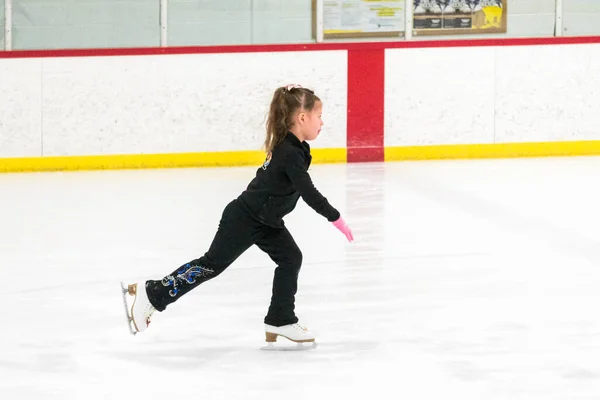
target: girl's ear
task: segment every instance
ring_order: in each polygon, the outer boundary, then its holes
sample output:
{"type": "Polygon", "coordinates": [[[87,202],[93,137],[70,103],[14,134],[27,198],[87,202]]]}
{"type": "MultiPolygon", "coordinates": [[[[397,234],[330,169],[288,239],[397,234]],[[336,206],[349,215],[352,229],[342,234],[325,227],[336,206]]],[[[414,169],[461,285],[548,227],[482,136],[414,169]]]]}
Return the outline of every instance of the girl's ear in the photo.
{"type": "Polygon", "coordinates": [[[297,113],[297,119],[299,123],[304,123],[306,118],[306,116],[305,112],[301,111],[297,113]]]}

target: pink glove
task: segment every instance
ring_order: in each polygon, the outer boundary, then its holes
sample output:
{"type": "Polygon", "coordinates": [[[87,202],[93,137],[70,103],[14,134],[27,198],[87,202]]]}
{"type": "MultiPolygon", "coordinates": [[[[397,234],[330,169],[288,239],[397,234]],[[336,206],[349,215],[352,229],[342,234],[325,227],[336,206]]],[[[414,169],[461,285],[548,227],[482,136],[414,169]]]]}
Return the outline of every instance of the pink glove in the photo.
{"type": "Polygon", "coordinates": [[[351,231],[349,227],[340,215],[340,218],[332,223],[332,224],[346,236],[349,242],[353,242],[353,236],[351,231]]]}

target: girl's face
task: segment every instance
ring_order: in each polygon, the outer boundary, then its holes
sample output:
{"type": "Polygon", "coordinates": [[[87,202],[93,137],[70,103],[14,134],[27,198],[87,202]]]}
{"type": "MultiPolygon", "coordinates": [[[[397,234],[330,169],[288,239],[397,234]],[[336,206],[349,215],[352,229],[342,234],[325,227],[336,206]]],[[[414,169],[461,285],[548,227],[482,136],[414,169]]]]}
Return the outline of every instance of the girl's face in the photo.
{"type": "Polygon", "coordinates": [[[315,140],[318,136],[320,132],[323,125],[322,116],[322,102],[316,102],[314,107],[312,111],[306,113],[307,119],[306,117],[304,128],[304,136],[305,140],[315,140]]]}

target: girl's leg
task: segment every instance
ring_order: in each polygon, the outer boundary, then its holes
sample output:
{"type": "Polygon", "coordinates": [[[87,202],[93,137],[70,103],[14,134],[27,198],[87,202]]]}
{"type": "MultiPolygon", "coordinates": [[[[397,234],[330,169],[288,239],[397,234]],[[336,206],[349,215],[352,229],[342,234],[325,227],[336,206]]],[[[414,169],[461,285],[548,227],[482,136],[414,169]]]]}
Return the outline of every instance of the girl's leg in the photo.
{"type": "Polygon", "coordinates": [[[164,311],[168,305],[176,301],[202,283],[218,276],[255,242],[265,231],[264,226],[256,222],[234,200],[225,207],[216,234],[208,251],[201,257],[186,263],[160,280],[151,280],[146,282],[146,287],[149,300],[158,311],[164,311]]]}
{"type": "Polygon", "coordinates": [[[298,320],[294,312],[295,306],[295,295],[297,291],[297,286],[298,276],[302,262],[302,254],[290,233],[286,228],[281,229],[269,228],[268,232],[255,243],[260,249],[267,253],[270,257],[277,265],[274,275],[271,303],[263,323],[277,327],[296,323],[298,320]]]}

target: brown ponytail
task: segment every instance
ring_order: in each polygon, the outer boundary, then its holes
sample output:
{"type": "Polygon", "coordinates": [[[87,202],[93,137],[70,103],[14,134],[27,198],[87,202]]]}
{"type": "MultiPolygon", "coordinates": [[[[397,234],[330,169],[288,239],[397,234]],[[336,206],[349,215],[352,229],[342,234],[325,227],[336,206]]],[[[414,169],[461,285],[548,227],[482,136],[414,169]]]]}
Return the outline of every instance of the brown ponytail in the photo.
{"type": "Polygon", "coordinates": [[[264,149],[268,154],[284,139],[292,123],[292,118],[297,110],[311,111],[314,107],[315,103],[320,100],[312,90],[295,85],[288,85],[276,89],[273,96],[266,125],[266,138],[264,142],[264,149]]]}

